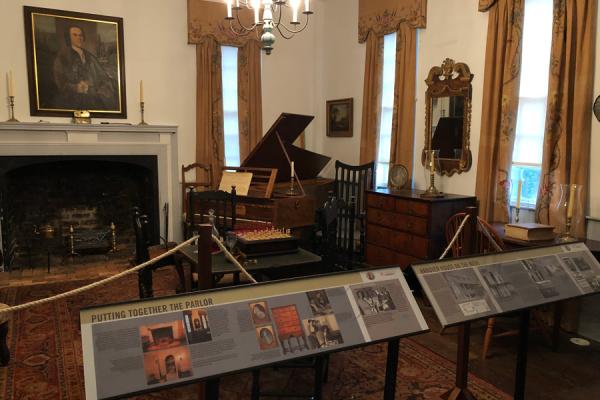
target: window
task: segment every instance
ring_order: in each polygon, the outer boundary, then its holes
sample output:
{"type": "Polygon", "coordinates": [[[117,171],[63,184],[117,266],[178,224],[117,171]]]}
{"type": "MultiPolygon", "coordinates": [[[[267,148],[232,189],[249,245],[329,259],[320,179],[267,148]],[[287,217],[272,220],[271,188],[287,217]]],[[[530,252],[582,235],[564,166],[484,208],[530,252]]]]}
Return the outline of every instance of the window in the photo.
{"type": "Polygon", "coordinates": [[[535,207],[540,180],[547,102],[553,15],[553,0],[526,0],[525,4],[520,85],[519,94],[519,104],[516,128],[516,134],[512,161],[511,176],[512,186],[510,202],[516,204],[518,181],[523,180],[521,200],[521,207],[535,207]]]}
{"type": "Polygon", "coordinates": [[[238,79],[237,75],[238,51],[237,47],[221,46],[222,58],[222,77],[223,99],[224,132],[225,166],[240,166],[240,161],[239,132],[238,109],[238,91],[237,85],[238,79]]]}
{"type": "Polygon", "coordinates": [[[389,34],[384,37],[384,47],[383,68],[382,87],[381,110],[380,122],[377,147],[376,172],[376,186],[385,186],[387,185],[390,162],[392,121],[393,115],[396,60],[396,33],[389,34]]]}

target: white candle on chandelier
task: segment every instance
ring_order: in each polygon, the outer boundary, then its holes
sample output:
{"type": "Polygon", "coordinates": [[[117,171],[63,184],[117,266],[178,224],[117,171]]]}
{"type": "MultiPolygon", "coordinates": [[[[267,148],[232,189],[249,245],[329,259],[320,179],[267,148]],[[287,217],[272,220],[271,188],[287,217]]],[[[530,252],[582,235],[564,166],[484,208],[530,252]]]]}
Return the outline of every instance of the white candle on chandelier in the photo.
{"type": "Polygon", "coordinates": [[[291,166],[290,164],[291,172],[291,177],[294,177],[295,173],[294,161],[291,161],[291,166]]]}
{"type": "Polygon", "coordinates": [[[260,0],[252,0],[251,5],[254,11],[255,20],[255,24],[257,24],[261,21],[259,20],[260,10],[260,0]]]}
{"type": "Polygon", "coordinates": [[[232,18],[232,0],[226,0],[227,10],[227,18],[232,18]]]}
{"type": "Polygon", "coordinates": [[[298,23],[298,13],[300,5],[300,0],[290,0],[290,5],[292,8],[292,23],[298,23]]]}
{"type": "Polygon", "coordinates": [[[236,8],[240,8],[240,1],[238,0],[236,0],[236,8]]]}
{"type": "Polygon", "coordinates": [[[310,0],[305,0],[305,12],[310,12],[310,0]]]}

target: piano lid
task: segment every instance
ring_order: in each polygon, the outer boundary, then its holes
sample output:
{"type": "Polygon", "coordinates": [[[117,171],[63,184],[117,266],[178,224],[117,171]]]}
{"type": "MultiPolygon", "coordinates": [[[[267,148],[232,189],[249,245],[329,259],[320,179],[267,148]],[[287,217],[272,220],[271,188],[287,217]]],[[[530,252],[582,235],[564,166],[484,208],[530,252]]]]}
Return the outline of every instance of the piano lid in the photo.
{"type": "Polygon", "coordinates": [[[314,118],[313,116],[286,113],[282,113],[240,166],[245,167],[278,168],[276,182],[290,180],[290,160],[295,162],[295,172],[300,180],[315,178],[332,158],[294,146],[293,143],[307,127],[314,118]]]}

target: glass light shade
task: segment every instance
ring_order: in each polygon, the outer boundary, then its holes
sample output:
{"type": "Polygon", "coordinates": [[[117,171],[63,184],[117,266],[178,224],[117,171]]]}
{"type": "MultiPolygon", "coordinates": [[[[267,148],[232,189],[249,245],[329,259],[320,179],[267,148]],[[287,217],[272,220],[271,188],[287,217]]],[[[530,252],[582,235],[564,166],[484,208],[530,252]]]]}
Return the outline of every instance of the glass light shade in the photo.
{"type": "Polygon", "coordinates": [[[571,240],[575,240],[581,223],[583,222],[583,214],[581,211],[583,207],[582,196],[583,185],[573,184],[560,184],[560,200],[555,206],[557,218],[557,227],[560,233],[561,240],[567,241],[571,240]]]}

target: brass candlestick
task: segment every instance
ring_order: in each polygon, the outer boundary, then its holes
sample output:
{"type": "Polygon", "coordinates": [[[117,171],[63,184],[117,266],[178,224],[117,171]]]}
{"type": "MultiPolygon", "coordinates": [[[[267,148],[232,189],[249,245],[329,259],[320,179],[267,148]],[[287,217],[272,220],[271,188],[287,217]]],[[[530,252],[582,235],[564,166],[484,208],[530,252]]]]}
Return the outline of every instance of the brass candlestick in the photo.
{"type": "Polygon", "coordinates": [[[577,238],[572,236],[571,237],[572,217],[567,216],[566,219],[566,233],[559,238],[560,242],[572,242],[577,240],[577,238]]]}
{"type": "Polygon", "coordinates": [[[297,194],[299,193],[295,190],[294,177],[292,174],[290,177],[290,186],[289,190],[286,191],[286,195],[293,196],[299,195],[297,194]]]}
{"type": "Polygon", "coordinates": [[[435,154],[436,150],[428,150],[425,162],[426,162],[426,165],[429,165],[429,187],[425,190],[426,191],[419,196],[424,197],[432,197],[434,198],[446,196],[435,187],[435,158],[436,160],[435,154]]]}
{"type": "Polygon", "coordinates": [[[149,125],[145,122],[144,117],[144,105],[145,105],[144,101],[141,101],[140,103],[141,121],[138,125],[149,125]]]}
{"type": "Polygon", "coordinates": [[[117,251],[116,234],[116,227],[114,223],[115,222],[111,222],[110,228],[111,230],[111,252],[113,252],[113,253],[117,251]]]}
{"type": "Polygon", "coordinates": [[[14,109],[14,96],[9,96],[9,100],[10,114],[9,113],[10,118],[5,122],[20,122],[15,118],[14,109]]]}

